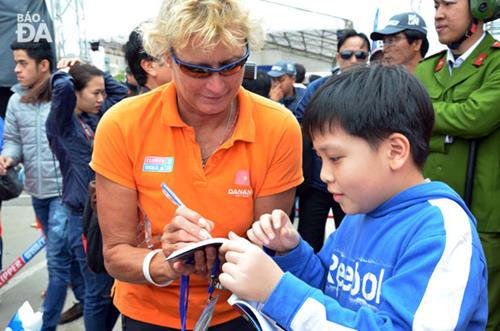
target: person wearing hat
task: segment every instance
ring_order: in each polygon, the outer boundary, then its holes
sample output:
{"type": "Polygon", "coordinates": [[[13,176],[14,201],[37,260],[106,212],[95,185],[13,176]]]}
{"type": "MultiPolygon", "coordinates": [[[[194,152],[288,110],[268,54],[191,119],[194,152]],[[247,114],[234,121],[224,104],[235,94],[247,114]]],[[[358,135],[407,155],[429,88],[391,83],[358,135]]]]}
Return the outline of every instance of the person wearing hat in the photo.
{"type": "Polygon", "coordinates": [[[445,182],[462,196],[476,218],[478,231],[486,258],[488,270],[488,300],[489,312],[487,330],[500,330],[500,178],[500,42],[483,29],[485,23],[500,18],[500,2],[493,0],[456,0],[452,2],[444,0],[434,0],[435,10],[434,23],[440,44],[448,46],[445,50],[428,57],[417,66],[416,75],[426,87],[432,100],[436,118],[430,142],[429,156],[423,170],[426,177],[431,179],[445,182]]]}
{"type": "Polygon", "coordinates": [[[269,98],[282,104],[295,114],[295,110],[305,91],[305,88],[293,87],[296,80],[296,68],[294,64],[287,61],[280,61],[273,65],[270,71],[268,71],[268,76],[271,77],[272,82],[269,94],[269,98]]]}
{"type": "Polygon", "coordinates": [[[372,32],[370,36],[372,40],[383,40],[383,55],[382,62],[392,64],[403,64],[410,72],[414,73],[417,65],[425,56],[429,48],[429,43],[427,39],[427,29],[424,19],[416,13],[412,12],[408,12],[394,15],[389,21],[386,27],[381,30],[372,32]]]}

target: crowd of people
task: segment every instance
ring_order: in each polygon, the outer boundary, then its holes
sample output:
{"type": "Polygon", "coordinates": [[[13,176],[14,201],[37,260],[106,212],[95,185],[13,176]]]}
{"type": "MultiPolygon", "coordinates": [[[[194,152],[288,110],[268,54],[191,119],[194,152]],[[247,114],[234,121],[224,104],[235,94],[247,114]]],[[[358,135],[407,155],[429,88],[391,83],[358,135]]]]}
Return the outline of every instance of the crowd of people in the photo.
{"type": "Polygon", "coordinates": [[[254,330],[253,326],[226,302],[232,293],[242,299],[259,302],[261,311],[284,330],[497,330],[500,326],[500,268],[496,252],[500,244],[500,111],[500,43],[484,30],[484,23],[497,17],[482,14],[467,0],[435,0],[435,28],[444,51],[426,57],[429,48],[427,24],[417,12],[396,13],[384,27],[368,35],[351,29],[338,30],[335,63],[330,75],[306,82],[304,65],[284,58],[250,80],[244,79],[244,68],[252,52],[264,44],[264,30],[239,0],[165,0],[156,18],[133,29],[124,47],[129,88],[101,70],[78,59],[54,60],[51,42],[13,42],[11,46],[18,82],[7,105],[0,163],[0,175],[21,162],[26,176],[25,188],[47,241],[48,284],[43,306],[43,330],[55,330],[59,324],[83,316],[86,330],[112,330],[120,314],[122,330],[254,330]],[[98,219],[105,272],[95,272],[90,267],[83,226],[84,211],[91,204],[98,219]],[[189,244],[216,237],[229,238],[219,249],[209,246],[196,252],[192,260],[165,261],[168,255],[189,244]],[[78,301],[68,312],[62,313],[69,287],[78,301]],[[325,223],[332,210],[336,230],[325,239],[325,223]],[[372,50],[371,41],[383,41],[383,49],[372,50]],[[165,187],[177,197],[172,201],[165,197],[165,187]]]}

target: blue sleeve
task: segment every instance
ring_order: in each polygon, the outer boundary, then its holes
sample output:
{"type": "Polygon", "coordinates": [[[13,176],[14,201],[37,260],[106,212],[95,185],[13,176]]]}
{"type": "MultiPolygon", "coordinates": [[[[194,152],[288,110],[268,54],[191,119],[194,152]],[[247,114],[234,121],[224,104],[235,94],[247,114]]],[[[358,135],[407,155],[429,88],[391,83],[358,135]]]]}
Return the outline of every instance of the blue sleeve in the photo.
{"type": "MultiPolygon", "coordinates": [[[[294,255],[295,259],[299,258],[307,261],[297,261],[296,265],[281,263],[280,266],[288,266],[294,269],[286,272],[265,303],[262,311],[286,330],[358,330],[358,331],[430,329],[455,330],[480,330],[483,321],[474,321],[471,316],[487,316],[486,265],[480,257],[482,248],[476,246],[466,239],[457,237],[447,240],[445,235],[422,239],[417,242],[410,243],[407,249],[403,251],[392,275],[386,275],[382,284],[381,303],[376,310],[360,302],[356,302],[357,310],[340,304],[338,300],[324,293],[324,287],[317,286],[325,274],[314,275],[322,270],[311,263],[311,258],[299,245],[298,250],[303,252],[302,256],[294,255]],[[477,315],[478,309],[484,312],[477,315]]],[[[345,274],[327,272],[327,282],[340,284],[336,295],[347,296],[347,302],[352,299],[341,287],[352,286],[350,292],[355,289],[354,283],[341,283],[345,274]]],[[[359,274],[354,276],[360,286],[355,291],[372,291],[366,285],[368,277],[359,274]]],[[[327,256],[326,251],[322,250],[320,254],[327,256]]]]}
{"type": "Polygon", "coordinates": [[[301,240],[298,246],[293,250],[284,256],[274,256],[273,258],[283,271],[287,271],[299,278],[311,286],[318,288],[322,288],[326,277],[327,265],[320,259],[319,255],[315,255],[311,246],[306,241],[301,240]]]}
{"type": "Polygon", "coordinates": [[[109,73],[105,73],[104,75],[106,94],[106,98],[102,106],[101,111],[103,113],[105,112],[115,104],[120,101],[128,95],[128,91],[126,87],[122,84],[114,79],[112,77],[109,73]]]}
{"type": "Polygon", "coordinates": [[[62,71],[58,71],[51,76],[52,95],[51,108],[46,123],[46,131],[48,136],[62,136],[73,130],[72,120],[76,106],[76,97],[73,79],[69,74],[62,71]]]}

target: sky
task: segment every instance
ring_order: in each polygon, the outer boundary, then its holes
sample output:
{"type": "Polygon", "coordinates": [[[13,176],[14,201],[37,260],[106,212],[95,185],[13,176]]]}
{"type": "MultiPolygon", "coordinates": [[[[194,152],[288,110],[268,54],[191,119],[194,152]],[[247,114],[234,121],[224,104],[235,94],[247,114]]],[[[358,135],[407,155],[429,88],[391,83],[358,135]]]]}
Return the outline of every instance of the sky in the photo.
{"type": "MultiPolygon", "coordinates": [[[[299,25],[313,28],[318,27],[317,15],[306,15],[295,17],[288,17],[279,12],[280,8],[276,3],[302,8],[310,11],[323,13],[322,20],[329,20],[328,15],[344,18],[353,21],[355,29],[368,35],[373,31],[376,10],[379,8],[379,16],[378,29],[383,28],[392,15],[408,11],[415,11],[423,16],[428,28],[428,37],[430,44],[430,49],[428,55],[438,51],[445,47],[438,42],[433,23],[434,5],[433,0],[350,0],[344,1],[332,0],[244,0],[245,5],[250,9],[254,16],[261,18],[265,26],[270,30],[275,26],[281,27],[285,26],[292,27],[299,25]]],[[[136,0],[84,0],[87,39],[107,38],[120,35],[127,36],[131,30],[141,22],[155,16],[163,0],[144,0],[140,2],[136,0]],[[106,28],[102,22],[110,22],[105,24],[106,28]]]]}

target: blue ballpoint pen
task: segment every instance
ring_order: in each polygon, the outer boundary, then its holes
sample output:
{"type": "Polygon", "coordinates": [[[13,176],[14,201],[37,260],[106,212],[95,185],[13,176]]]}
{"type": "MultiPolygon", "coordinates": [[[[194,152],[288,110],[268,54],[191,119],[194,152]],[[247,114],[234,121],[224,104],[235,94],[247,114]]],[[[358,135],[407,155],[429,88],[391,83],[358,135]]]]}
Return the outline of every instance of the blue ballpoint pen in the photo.
{"type": "Polygon", "coordinates": [[[163,182],[161,185],[162,191],[165,196],[173,203],[178,206],[182,207],[186,207],[185,205],[176,195],[167,185],[167,184],[163,182]]]}
{"type": "MultiPolygon", "coordinates": [[[[163,182],[161,185],[162,191],[165,196],[174,204],[177,206],[183,207],[187,207],[185,205],[176,195],[168,186],[167,184],[163,182]]],[[[208,238],[212,238],[210,234],[209,233],[205,231],[208,238]]]]}

